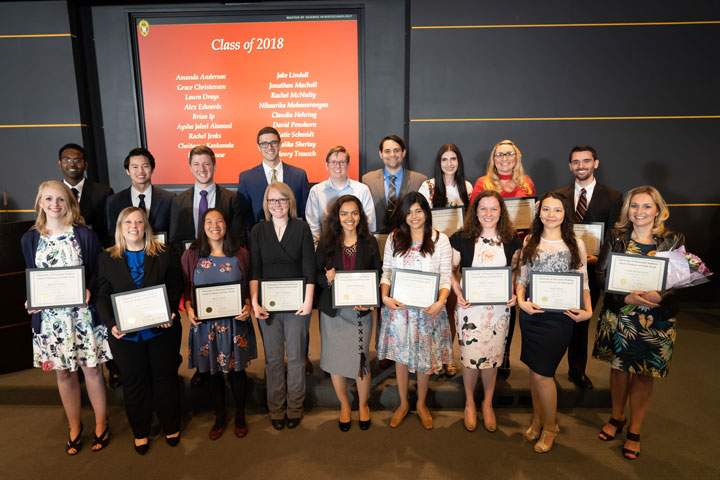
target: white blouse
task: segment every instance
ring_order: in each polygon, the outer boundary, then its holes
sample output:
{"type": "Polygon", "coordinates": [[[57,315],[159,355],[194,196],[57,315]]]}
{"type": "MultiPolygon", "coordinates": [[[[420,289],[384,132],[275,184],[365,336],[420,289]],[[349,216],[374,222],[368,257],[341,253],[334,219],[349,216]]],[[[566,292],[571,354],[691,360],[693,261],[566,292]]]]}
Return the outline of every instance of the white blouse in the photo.
{"type": "MultiPolygon", "coordinates": [[[[457,185],[454,185],[446,187],[446,193],[448,201],[448,206],[461,206],[465,204],[460,197],[459,191],[457,185]]],[[[431,197],[431,193],[434,189],[435,181],[434,177],[424,181],[418,190],[418,192],[424,196],[428,202],[431,208],[434,208],[431,197]]],[[[465,181],[466,187],[466,191],[469,197],[473,189],[472,183],[465,181]]]]}

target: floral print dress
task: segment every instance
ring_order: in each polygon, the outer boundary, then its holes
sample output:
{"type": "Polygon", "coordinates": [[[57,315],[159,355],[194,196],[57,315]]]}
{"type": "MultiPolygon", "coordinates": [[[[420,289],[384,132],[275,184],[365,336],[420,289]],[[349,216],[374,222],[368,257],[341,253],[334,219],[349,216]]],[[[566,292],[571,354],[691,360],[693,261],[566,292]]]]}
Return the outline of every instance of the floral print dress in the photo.
{"type": "MultiPolygon", "coordinates": [[[[208,372],[212,374],[244,370],[252,359],[257,358],[257,351],[255,333],[251,320],[241,321],[230,318],[200,321],[198,326],[193,326],[189,333],[189,368],[196,368],[202,373],[208,372]]],[[[193,274],[193,282],[195,286],[200,286],[218,283],[241,282],[243,278],[236,257],[214,256],[200,258],[193,274]]]]}
{"type": "MultiPolygon", "coordinates": [[[[107,329],[104,325],[94,325],[90,310],[86,307],[73,307],[67,308],[43,309],[41,313],[41,324],[40,333],[33,334],[33,365],[46,371],[55,370],[65,370],[76,371],[80,366],[95,367],[113,358],[108,344],[107,329]]],[[[70,228],[69,231],[54,235],[40,235],[35,256],[35,261],[38,268],[51,268],[83,265],[80,244],[70,228]]]]}

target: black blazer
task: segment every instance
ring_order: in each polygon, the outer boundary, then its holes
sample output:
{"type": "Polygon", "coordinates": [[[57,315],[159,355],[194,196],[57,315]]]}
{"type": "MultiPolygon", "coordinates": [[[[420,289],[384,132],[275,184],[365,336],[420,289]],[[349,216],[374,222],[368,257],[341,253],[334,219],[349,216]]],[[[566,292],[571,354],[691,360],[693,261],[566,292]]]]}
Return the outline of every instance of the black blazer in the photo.
{"type": "MultiPolygon", "coordinates": [[[[619,216],[622,205],[622,194],[616,190],[602,184],[596,183],[590,202],[582,223],[603,222],[605,225],[605,237],[608,236],[619,216]]],[[[568,186],[555,191],[562,194],[572,201],[572,206],[576,205],[574,196],[575,190],[574,182],[568,186]]]]}
{"type": "Polygon", "coordinates": [[[101,243],[106,246],[113,243],[108,236],[106,214],[106,204],[109,197],[113,194],[113,190],[108,186],[86,178],[84,183],[79,206],[86,225],[90,227],[97,235],[101,243]]]}
{"type": "MultiPolygon", "coordinates": [[[[98,258],[98,291],[96,299],[96,305],[102,322],[110,329],[116,325],[111,299],[112,294],[134,290],[138,288],[133,281],[125,256],[113,259],[107,251],[102,251],[98,258]]],[[[183,278],[178,257],[168,249],[155,256],[144,255],[144,276],[142,288],[165,284],[171,312],[176,314],[175,322],[179,322],[178,307],[183,289],[183,278]]]]}
{"type": "MultiPolygon", "coordinates": [[[[174,194],[156,186],[152,185],[152,196],[150,210],[149,221],[155,233],[162,232],[169,233],[170,227],[170,216],[174,194]]],[[[107,203],[107,217],[108,233],[114,245],[114,239],[116,222],[120,212],[125,208],[132,206],[132,201],[130,187],[109,197],[107,203]]]]}
{"type": "MultiPolygon", "coordinates": [[[[331,258],[328,258],[325,245],[322,241],[318,246],[316,253],[317,276],[317,280],[316,284],[320,290],[318,309],[322,312],[330,316],[336,316],[337,310],[332,308],[332,291],[331,287],[328,283],[325,273],[326,269],[334,268],[338,271],[344,271],[342,256],[343,253],[339,252],[331,258]]],[[[367,240],[358,239],[357,251],[356,256],[355,270],[374,270],[378,272],[378,283],[380,279],[382,263],[380,259],[379,249],[377,241],[375,237],[371,235],[367,240]]],[[[359,312],[360,316],[367,315],[370,311],[359,312]]]]}
{"type": "MultiPolygon", "coordinates": [[[[197,235],[193,214],[194,186],[174,196],[172,204],[170,218],[169,241],[174,244],[195,239],[197,235]]],[[[245,246],[246,242],[246,236],[243,221],[236,194],[216,184],[216,193],[215,208],[219,209],[224,215],[228,231],[236,247],[245,246]]]]}
{"type": "Polygon", "coordinates": [[[307,284],[314,284],[316,279],[314,244],[310,229],[306,222],[298,219],[290,219],[281,241],[278,241],[272,221],[262,221],[254,226],[251,233],[251,280],[294,278],[303,278],[307,284]]]}

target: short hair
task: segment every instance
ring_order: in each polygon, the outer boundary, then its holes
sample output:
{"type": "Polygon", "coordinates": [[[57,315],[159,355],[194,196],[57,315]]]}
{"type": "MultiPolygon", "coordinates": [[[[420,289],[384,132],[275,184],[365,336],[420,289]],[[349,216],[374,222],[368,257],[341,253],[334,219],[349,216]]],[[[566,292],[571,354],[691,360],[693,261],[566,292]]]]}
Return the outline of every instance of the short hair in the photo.
{"type": "Polygon", "coordinates": [[[384,143],[389,140],[391,140],[399,144],[403,152],[407,150],[406,145],[404,141],[400,136],[394,134],[383,137],[379,144],[379,151],[382,152],[384,143]]]}
{"type": "Polygon", "coordinates": [[[331,147],[326,156],[326,163],[328,163],[330,158],[333,154],[341,153],[345,153],[347,160],[348,165],[350,162],[350,155],[345,147],[341,145],[336,145],[338,146],[331,147]]]}
{"type": "Polygon", "coordinates": [[[192,157],[200,155],[208,155],[211,159],[213,165],[217,164],[216,163],[216,158],[214,152],[211,148],[206,145],[199,145],[194,147],[190,150],[188,158],[188,162],[191,163],[192,157]]]}
{"type": "Polygon", "coordinates": [[[153,230],[148,218],[147,212],[142,208],[130,206],[123,209],[119,214],[116,222],[115,237],[115,244],[107,249],[111,257],[117,259],[122,258],[127,248],[127,244],[123,235],[121,226],[124,220],[131,214],[137,212],[142,214],[144,222],[144,232],[145,236],[144,243],[144,251],[146,255],[155,256],[165,250],[165,246],[161,243],[153,238],[153,230]]]}
{"type": "Polygon", "coordinates": [[[84,220],[81,215],[78,201],[67,186],[62,181],[56,180],[48,180],[39,184],[34,207],[36,214],[36,218],[34,228],[41,234],[46,234],[47,230],[46,226],[47,222],[46,214],[40,205],[41,198],[44,190],[48,188],[55,188],[63,194],[67,207],[67,211],[64,219],[68,225],[84,225],[84,220]]]}
{"type": "Polygon", "coordinates": [[[591,146],[589,145],[577,145],[572,148],[569,154],[568,159],[569,163],[572,159],[573,152],[574,153],[579,152],[583,152],[587,151],[591,152],[593,160],[597,160],[597,153],[595,149],[591,146]]]}
{"type": "Polygon", "coordinates": [[[267,185],[263,198],[263,210],[265,214],[265,220],[271,220],[271,214],[268,205],[268,195],[270,190],[274,189],[284,197],[288,199],[288,203],[289,209],[288,214],[290,219],[297,218],[297,208],[295,196],[291,188],[286,183],[280,182],[277,182],[267,185]]]}
{"type": "Polygon", "coordinates": [[[267,134],[273,134],[277,136],[280,141],[281,137],[279,133],[275,128],[268,126],[267,126],[260,129],[257,134],[257,138],[256,142],[259,143],[260,139],[260,136],[267,134]]]}
{"type": "Polygon", "coordinates": [[[652,186],[646,185],[636,187],[628,191],[625,195],[620,214],[618,219],[614,226],[618,230],[625,232],[632,230],[632,225],[628,217],[629,206],[633,197],[638,194],[648,194],[653,200],[658,210],[658,215],[654,218],[652,232],[655,235],[661,236],[666,232],[665,222],[669,217],[669,210],[667,204],[657,189],[652,186]]]}
{"type": "Polygon", "coordinates": [[[84,149],[81,145],[74,143],[68,143],[60,147],[60,148],[58,152],[58,159],[61,159],[63,151],[69,149],[73,149],[79,151],[82,155],[84,160],[86,154],[84,149]]]}
{"type": "Polygon", "coordinates": [[[138,147],[132,149],[127,155],[124,160],[123,166],[125,170],[129,170],[129,166],[130,158],[134,156],[144,156],[148,160],[152,170],[154,171],[155,167],[155,160],[153,156],[148,149],[142,147],[138,147]]]}

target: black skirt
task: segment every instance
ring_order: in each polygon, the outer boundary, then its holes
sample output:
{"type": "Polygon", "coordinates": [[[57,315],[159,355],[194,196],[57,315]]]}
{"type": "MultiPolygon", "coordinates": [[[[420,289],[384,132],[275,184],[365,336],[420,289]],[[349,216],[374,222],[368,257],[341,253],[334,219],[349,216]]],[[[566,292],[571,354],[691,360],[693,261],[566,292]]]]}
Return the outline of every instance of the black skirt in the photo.
{"type": "Polygon", "coordinates": [[[533,372],[546,377],[553,377],[559,364],[563,357],[571,341],[575,322],[562,312],[547,312],[530,315],[520,310],[520,324],[522,339],[521,361],[527,365],[533,372]]]}

